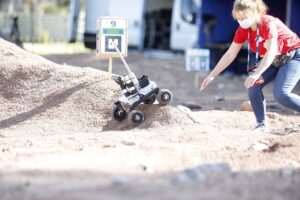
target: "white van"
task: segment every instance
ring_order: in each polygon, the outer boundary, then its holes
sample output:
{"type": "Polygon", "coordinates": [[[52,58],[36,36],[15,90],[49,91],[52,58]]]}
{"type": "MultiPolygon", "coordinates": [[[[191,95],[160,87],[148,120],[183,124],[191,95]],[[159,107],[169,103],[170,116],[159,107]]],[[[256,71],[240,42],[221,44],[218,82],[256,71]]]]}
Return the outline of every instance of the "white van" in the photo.
{"type": "Polygon", "coordinates": [[[105,16],[128,17],[128,43],[129,47],[134,47],[140,49],[160,49],[183,50],[190,48],[196,45],[198,41],[199,22],[197,17],[200,10],[201,0],[130,0],[126,1],[122,0],[86,0],[86,13],[84,39],[85,46],[91,48],[96,48],[96,26],[97,18],[101,16],[105,16]]]}

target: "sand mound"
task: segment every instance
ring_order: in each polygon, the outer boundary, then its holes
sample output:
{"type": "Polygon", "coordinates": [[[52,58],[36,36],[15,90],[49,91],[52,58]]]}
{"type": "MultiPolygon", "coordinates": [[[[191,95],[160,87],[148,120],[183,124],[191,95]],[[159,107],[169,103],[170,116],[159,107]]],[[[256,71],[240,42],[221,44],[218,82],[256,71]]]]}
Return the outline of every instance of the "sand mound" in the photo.
{"type": "MultiPolygon", "coordinates": [[[[120,95],[118,85],[108,78],[108,74],[103,71],[90,68],[81,68],[64,65],[59,65],[49,61],[39,56],[31,54],[4,40],[0,39],[0,57],[2,61],[0,64],[0,104],[1,108],[0,119],[0,129],[7,128],[14,126],[21,129],[26,124],[35,125],[35,131],[43,130],[45,132],[53,130],[54,131],[73,130],[95,128],[111,130],[128,128],[125,123],[120,123],[112,120],[110,114],[112,105],[120,95]]],[[[145,112],[146,122],[138,128],[148,128],[174,124],[191,123],[187,116],[176,108],[170,107],[160,107],[156,105],[150,106],[141,106],[142,111],[145,112]]]]}

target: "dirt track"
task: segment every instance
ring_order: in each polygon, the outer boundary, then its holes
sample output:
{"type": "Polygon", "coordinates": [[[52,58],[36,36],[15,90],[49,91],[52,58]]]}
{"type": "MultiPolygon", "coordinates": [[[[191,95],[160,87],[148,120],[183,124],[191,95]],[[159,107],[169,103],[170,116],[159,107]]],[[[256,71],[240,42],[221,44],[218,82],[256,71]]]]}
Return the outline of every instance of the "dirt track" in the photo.
{"type": "MultiPolygon", "coordinates": [[[[69,56],[49,56],[56,64],[38,56],[26,52],[0,39],[0,109],[0,191],[1,199],[67,199],[143,199],[220,199],[300,199],[299,115],[282,108],[268,114],[271,130],[271,134],[254,134],[249,130],[254,124],[253,112],[238,112],[241,103],[247,99],[245,90],[242,86],[243,80],[239,78],[229,79],[221,76],[205,91],[201,93],[193,87],[193,75],[185,72],[182,58],[170,60],[158,60],[135,53],[130,54],[127,60],[137,74],[144,72],[161,86],[172,90],[175,96],[172,106],[162,107],[156,104],[148,107],[143,106],[139,108],[146,113],[146,122],[137,128],[113,121],[110,116],[111,105],[120,95],[117,85],[107,77],[107,73],[103,71],[107,65],[106,61],[100,61],[92,55],[84,54],[69,56]],[[202,110],[193,112],[181,109],[177,105],[190,101],[202,106],[202,110]],[[215,94],[224,94],[224,102],[215,100],[215,94]],[[68,65],[76,65],[87,68],[72,67],[68,65]]],[[[120,62],[116,60],[113,72],[120,74],[124,71],[120,62]]],[[[269,101],[273,101],[269,86],[266,97],[269,101]]]]}

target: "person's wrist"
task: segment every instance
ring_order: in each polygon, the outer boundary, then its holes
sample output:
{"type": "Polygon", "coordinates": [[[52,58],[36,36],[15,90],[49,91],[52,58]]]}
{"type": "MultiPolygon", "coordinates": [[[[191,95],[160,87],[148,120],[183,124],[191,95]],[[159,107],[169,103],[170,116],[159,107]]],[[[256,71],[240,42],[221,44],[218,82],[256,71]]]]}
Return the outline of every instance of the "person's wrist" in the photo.
{"type": "Polygon", "coordinates": [[[253,78],[257,78],[261,75],[257,73],[254,73],[249,76],[253,78]]]}

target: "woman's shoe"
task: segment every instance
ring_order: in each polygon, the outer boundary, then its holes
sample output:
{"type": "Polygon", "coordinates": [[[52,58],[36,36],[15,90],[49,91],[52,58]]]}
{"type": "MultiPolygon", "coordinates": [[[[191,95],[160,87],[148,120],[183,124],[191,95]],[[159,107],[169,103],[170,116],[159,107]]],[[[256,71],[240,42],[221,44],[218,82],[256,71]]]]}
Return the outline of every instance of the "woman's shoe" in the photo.
{"type": "Polygon", "coordinates": [[[253,129],[252,130],[253,132],[262,133],[269,133],[269,128],[266,124],[265,122],[261,122],[263,123],[258,123],[256,127],[253,129]]]}

